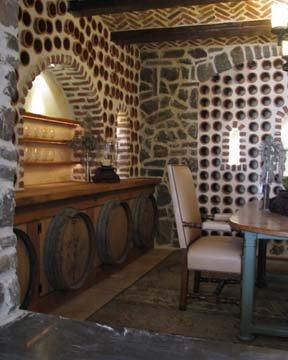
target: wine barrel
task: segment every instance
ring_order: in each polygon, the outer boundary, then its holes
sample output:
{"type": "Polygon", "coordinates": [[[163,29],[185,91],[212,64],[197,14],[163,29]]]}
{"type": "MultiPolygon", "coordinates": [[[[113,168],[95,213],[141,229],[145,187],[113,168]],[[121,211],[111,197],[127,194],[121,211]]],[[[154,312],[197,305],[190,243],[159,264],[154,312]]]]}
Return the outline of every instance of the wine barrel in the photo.
{"type": "Polygon", "coordinates": [[[27,309],[30,301],[32,290],[32,286],[35,280],[36,258],[36,254],[35,249],[28,235],[23,231],[19,229],[14,229],[14,232],[17,238],[17,243],[16,247],[17,255],[17,265],[16,269],[20,290],[20,309],[27,309]]]}
{"type": "Polygon", "coordinates": [[[130,246],[132,223],[131,211],[127,203],[115,200],[111,200],[104,205],[101,210],[98,219],[96,229],[96,242],[100,259],[105,264],[118,264],[122,263],[126,260],[130,246]]]}
{"type": "Polygon", "coordinates": [[[46,235],[44,249],[44,269],[48,280],[50,284],[54,289],[65,290],[79,289],[83,285],[92,266],[95,246],[95,235],[93,225],[88,215],[71,208],[66,208],[59,213],[51,222],[46,235]]]}
{"type": "Polygon", "coordinates": [[[152,195],[141,194],[136,200],[133,210],[133,242],[136,248],[147,249],[154,247],[154,239],[157,233],[158,229],[158,214],[157,205],[154,196],[152,195]]]}

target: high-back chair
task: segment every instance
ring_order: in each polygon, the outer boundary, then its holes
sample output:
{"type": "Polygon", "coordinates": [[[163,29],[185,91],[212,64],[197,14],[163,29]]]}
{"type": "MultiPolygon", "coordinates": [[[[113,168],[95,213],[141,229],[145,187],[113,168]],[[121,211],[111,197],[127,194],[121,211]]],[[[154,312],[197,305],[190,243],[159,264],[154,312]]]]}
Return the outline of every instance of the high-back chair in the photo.
{"type": "MultiPolygon", "coordinates": [[[[194,288],[195,293],[199,291],[200,277],[201,271],[220,272],[239,274],[241,273],[242,243],[242,239],[231,236],[202,236],[202,222],[195,188],[191,171],[187,166],[181,165],[168,165],[168,175],[179,240],[180,247],[183,253],[182,258],[181,281],[180,301],[179,306],[180,310],[185,310],[188,292],[189,271],[195,271],[194,288]]],[[[214,228],[215,230],[229,230],[229,226],[222,223],[214,228]]],[[[210,230],[210,227],[205,228],[210,230]]]]}

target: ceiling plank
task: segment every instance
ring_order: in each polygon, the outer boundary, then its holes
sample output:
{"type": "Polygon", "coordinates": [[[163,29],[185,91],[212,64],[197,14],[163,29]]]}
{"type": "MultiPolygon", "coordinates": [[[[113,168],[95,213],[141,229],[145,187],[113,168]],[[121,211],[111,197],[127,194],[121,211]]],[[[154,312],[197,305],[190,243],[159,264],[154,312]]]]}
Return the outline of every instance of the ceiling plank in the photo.
{"type": "MultiPolygon", "coordinates": [[[[240,2],[241,0],[69,0],[68,3],[68,8],[71,13],[75,16],[88,16],[110,14],[120,13],[125,12],[140,11],[144,11],[152,9],[172,8],[175,7],[187,6],[202,5],[231,2],[240,2]]],[[[247,0],[243,0],[241,1],[249,1],[247,0]]]]}
{"type": "Polygon", "coordinates": [[[263,35],[271,32],[271,20],[256,20],[254,21],[232,22],[203,25],[184,26],[169,28],[158,28],[126,31],[112,32],[111,36],[111,40],[115,42],[126,44],[145,43],[171,41],[186,41],[198,39],[202,39],[222,37],[247,36],[263,35]]]}

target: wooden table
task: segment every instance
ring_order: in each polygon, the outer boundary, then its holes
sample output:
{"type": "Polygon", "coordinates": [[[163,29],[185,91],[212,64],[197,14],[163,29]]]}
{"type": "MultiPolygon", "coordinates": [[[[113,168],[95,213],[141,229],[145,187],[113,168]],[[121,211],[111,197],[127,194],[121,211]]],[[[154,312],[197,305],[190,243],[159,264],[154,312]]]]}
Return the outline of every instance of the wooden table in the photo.
{"type": "Polygon", "coordinates": [[[244,231],[244,246],[242,270],[242,285],[241,308],[240,339],[245,340],[250,340],[254,338],[254,334],[258,334],[288,337],[288,327],[273,325],[262,325],[253,323],[253,311],[256,265],[256,254],[257,240],[263,240],[265,241],[273,239],[280,240],[288,240],[288,217],[272,213],[266,210],[261,209],[257,201],[248,204],[242,208],[230,218],[229,222],[233,230],[244,231]]]}

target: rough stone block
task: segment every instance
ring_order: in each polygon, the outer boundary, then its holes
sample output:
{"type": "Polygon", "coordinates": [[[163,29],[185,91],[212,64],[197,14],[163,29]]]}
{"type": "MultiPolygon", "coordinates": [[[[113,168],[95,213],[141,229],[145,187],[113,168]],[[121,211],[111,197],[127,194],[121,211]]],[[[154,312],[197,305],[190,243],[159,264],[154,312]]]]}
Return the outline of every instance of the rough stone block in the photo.
{"type": "Polygon", "coordinates": [[[154,157],[159,158],[167,157],[168,155],[168,148],[165,146],[159,145],[155,145],[153,149],[154,155],[154,157]]]}
{"type": "Polygon", "coordinates": [[[240,46],[236,46],[238,47],[233,48],[231,52],[231,54],[232,60],[234,65],[241,64],[244,62],[244,55],[243,50],[240,46]]]}
{"type": "Polygon", "coordinates": [[[167,58],[182,58],[184,55],[185,51],[182,49],[171,49],[173,50],[168,50],[164,52],[163,51],[162,57],[167,58]]]}
{"type": "Polygon", "coordinates": [[[4,255],[0,256],[0,273],[4,273],[4,272],[9,270],[12,268],[16,268],[16,255],[14,254],[12,255],[4,255]]]}
{"type": "Polygon", "coordinates": [[[271,55],[270,50],[270,46],[268,45],[264,45],[263,48],[263,52],[264,58],[269,58],[271,55]]]}
{"type": "MultiPolygon", "coordinates": [[[[8,109],[3,107],[1,108],[0,109],[0,138],[7,141],[11,141],[13,136],[14,129],[15,123],[15,111],[11,109],[8,109]]],[[[0,157],[2,156],[0,152],[0,157]]]]}
{"type": "Polygon", "coordinates": [[[0,21],[1,25],[8,26],[6,27],[12,26],[17,29],[18,23],[18,0],[4,0],[2,1],[1,2],[0,21]]]}
{"type": "Polygon", "coordinates": [[[155,169],[148,169],[147,175],[151,177],[162,177],[164,172],[163,170],[155,169]]]}
{"type": "Polygon", "coordinates": [[[173,142],[177,139],[173,131],[169,131],[161,130],[157,135],[156,140],[161,143],[166,143],[173,142]]]}
{"type": "Polygon", "coordinates": [[[164,108],[168,107],[169,104],[171,99],[169,96],[165,96],[161,98],[160,103],[160,108],[164,108]]]}
{"type": "Polygon", "coordinates": [[[13,225],[14,207],[14,191],[10,188],[6,193],[5,192],[1,198],[0,196],[0,227],[8,226],[12,226],[13,225]]]}
{"type": "Polygon", "coordinates": [[[161,81],[160,83],[159,92],[161,94],[169,94],[169,90],[165,82],[161,81]]]}
{"type": "Polygon", "coordinates": [[[177,81],[179,78],[179,69],[174,67],[169,67],[167,68],[163,68],[161,69],[161,73],[160,77],[163,79],[165,79],[172,82],[175,81],[177,81]]]}
{"type": "Polygon", "coordinates": [[[214,60],[216,69],[218,73],[222,73],[223,72],[231,69],[232,67],[232,65],[229,59],[227,54],[224,51],[222,54],[216,55],[214,60]]]}
{"type": "Polygon", "coordinates": [[[155,100],[150,100],[143,102],[142,102],[141,106],[141,110],[147,114],[149,115],[155,112],[159,109],[159,103],[158,99],[153,99],[155,100]]]}
{"type": "Polygon", "coordinates": [[[254,60],[254,56],[252,50],[249,46],[246,46],[245,49],[246,61],[249,62],[253,60],[254,60]]]}
{"type": "Polygon", "coordinates": [[[17,153],[16,148],[13,150],[5,148],[0,146],[0,159],[4,159],[10,161],[17,161],[17,153]]]}
{"type": "Polygon", "coordinates": [[[255,58],[257,59],[261,59],[263,58],[262,53],[262,47],[258,45],[256,45],[254,46],[255,58]]]}
{"type": "Polygon", "coordinates": [[[204,49],[198,48],[194,48],[196,49],[193,49],[189,51],[188,52],[189,55],[195,59],[205,58],[207,57],[207,53],[204,49]]]}
{"type": "Polygon", "coordinates": [[[0,164],[0,182],[2,178],[3,179],[13,182],[14,181],[14,177],[16,173],[16,169],[14,167],[3,165],[0,164]]]}
{"type": "Polygon", "coordinates": [[[152,124],[156,124],[160,123],[164,121],[166,121],[174,116],[173,112],[169,109],[164,109],[166,110],[161,110],[154,114],[146,118],[147,122],[147,123],[152,124]]]}
{"type": "Polygon", "coordinates": [[[191,108],[196,109],[198,108],[198,99],[199,93],[197,88],[193,88],[191,91],[190,98],[190,104],[191,108]]]}
{"type": "Polygon", "coordinates": [[[153,84],[157,79],[157,70],[153,68],[149,68],[143,67],[140,74],[141,80],[147,82],[149,84],[153,84]]]}
{"type": "Polygon", "coordinates": [[[163,168],[166,164],[166,160],[152,160],[154,161],[145,162],[145,166],[148,167],[152,167],[163,168]]]}
{"type": "Polygon", "coordinates": [[[193,139],[197,139],[198,133],[198,128],[197,124],[192,124],[188,129],[188,133],[193,139]]]}
{"type": "MultiPolygon", "coordinates": [[[[11,234],[10,236],[5,236],[4,238],[0,238],[1,248],[4,249],[11,247],[17,246],[16,245],[16,243],[17,239],[15,234],[11,234]]],[[[1,228],[0,231],[1,233],[1,228]]]]}
{"type": "Polygon", "coordinates": [[[181,100],[185,102],[186,100],[187,102],[188,96],[188,91],[189,90],[185,89],[180,88],[178,92],[178,98],[181,100]]]}
{"type": "Polygon", "coordinates": [[[152,59],[157,59],[158,57],[158,53],[157,51],[153,52],[154,51],[145,52],[147,51],[142,51],[140,57],[141,57],[141,61],[144,62],[145,60],[152,59]]]}
{"type": "Polygon", "coordinates": [[[140,161],[141,163],[147,159],[151,158],[150,157],[150,156],[143,148],[140,153],[140,161]]]}
{"type": "Polygon", "coordinates": [[[198,65],[196,72],[197,76],[197,78],[200,82],[204,82],[211,78],[216,74],[211,63],[206,63],[198,65]]]}

